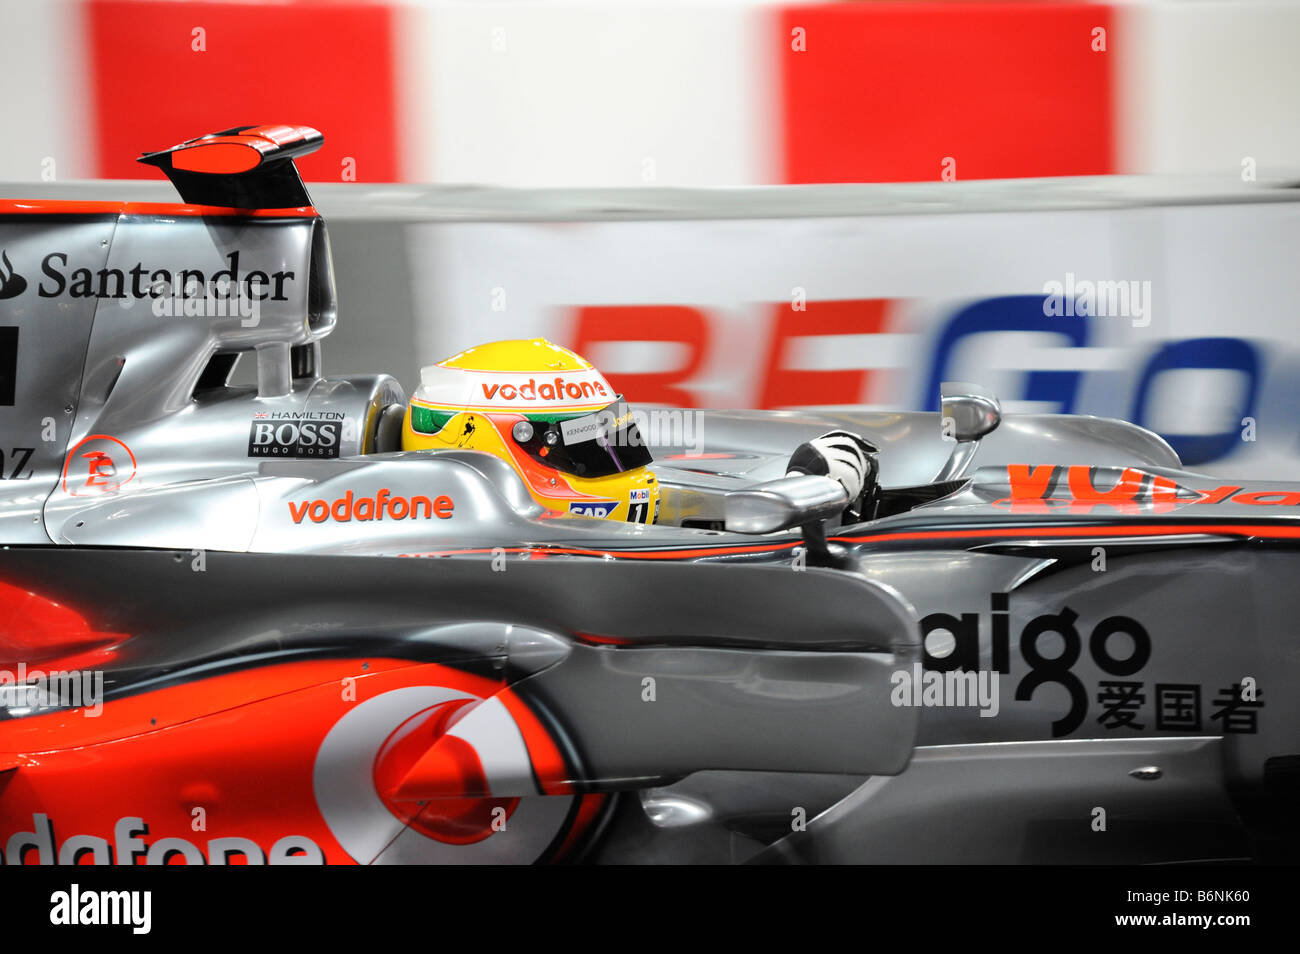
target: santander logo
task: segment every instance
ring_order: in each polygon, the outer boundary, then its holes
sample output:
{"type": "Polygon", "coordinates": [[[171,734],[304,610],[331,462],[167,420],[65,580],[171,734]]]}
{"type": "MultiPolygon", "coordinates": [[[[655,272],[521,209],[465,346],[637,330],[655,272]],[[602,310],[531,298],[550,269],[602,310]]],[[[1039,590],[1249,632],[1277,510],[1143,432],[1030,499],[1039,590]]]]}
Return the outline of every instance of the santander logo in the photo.
{"type": "Polygon", "coordinates": [[[521,400],[530,401],[556,401],[609,399],[611,393],[602,381],[567,381],[562,377],[557,377],[552,380],[544,380],[539,384],[536,378],[530,378],[522,384],[480,382],[484,399],[490,401],[498,398],[507,401],[521,400]]]}
{"type": "Polygon", "coordinates": [[[23,293],[27,287],[27,281],[23,276],[16,273],[6,251],[0,250],[0,300],[13,298],[23,293]]]}
{"type": "Polygon", "coordinates": [[[328,520],[340,522],[383,520],[386,514],[393,520],[409,519],[452,518],[454,510],[454,501],[450,496],[440,495],[433,498],[421,495],[410,496],[392,495],[388,488],[382,488],[372,497],[356,497],[350,489],[343,496],[331,501],[321,499],[286,502],[294,524],[300,524],[305,517],[315,523],[322,523],[328,520]]]}

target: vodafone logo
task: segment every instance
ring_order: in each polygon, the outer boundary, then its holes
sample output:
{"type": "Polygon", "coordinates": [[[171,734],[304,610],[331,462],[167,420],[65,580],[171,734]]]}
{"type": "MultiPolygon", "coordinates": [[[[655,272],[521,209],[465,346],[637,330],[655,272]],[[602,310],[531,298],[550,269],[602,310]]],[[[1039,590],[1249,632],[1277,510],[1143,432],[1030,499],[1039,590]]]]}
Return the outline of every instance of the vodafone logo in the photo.
{"type": "Polygon", "coordinates": [[[1060,510],[1077,513],[1088,513],[1098,505],[1108,506],[1122,513],[1152,512],[1166,513],[1187,505],[1214,505],[1229,503],[1253,506],[1300,507],[1300,491],[1260,490],[1243,493],[1241,485],[1224,485],[1206,490],[1181,488],[1169,478],[1132,468],[1123,468],[1115,475],[1116,468],[1095,468],[1084,465],[1028,465],[1012,464],[1007,466],[1009,498],[992,502],[994,506],[1020,513],[1044,513],[1060,510]],[[1099,470],[1110,470],[1109,485],[1098,486],[1099,470]]]}
{"type": "Polygon", "coordinates": [[[446,686],[428,685],[394,689],[357,704],[335,724],[320,744],[313,770],[313,790],[320,813],[337,841],[354,861],[364,864],[527,863],[540,859],[567,824],[574,796],[537,794],[531,760],[521,730],[500,699],[446,686]],[[402,797],[400,789],[416,764],[422,764],[436,744],[436,797],[402,797]]]}
{"type": "Polygon", "coordinates": [[[350,490],[343,496],[330,501],[319,499],[287,502],[291,519],[296,524],[301,524],[305,518],[314,523],[383,520],[386,515],[393,520],[429,518],[450,519],[454,514],[454,501],[450,496],[440,495],[432,498],[421,495],[410,496],[392,495],[388,488],[382,488],[372,497],[358,497],[350,490]]]}
{"type": "Polygon", "coordinates": [[[601,380],[573,380],[558,376],[553,379],[544,380],[539,383],[536,378],[530,378],[524,383],[479,382],[485,401],[515,401],[568,403],[576,401],[588,401],[613,400],[609,389],[601,380]]]}
{"type": "Polygon", "coordinates": [[[34,854],[36,864],[74,865],[89,862],[98,865],[121,864],[167,865],[178,857],[189,865],[227,865],[233,856],[241,856],[246,864],[325,864],[324,852],[312,839],[302,835],[288,835],[277,839],[268,851],[252,839],[236,836],[209,839],[202,845],[179,836],[157,837],[143,817],[122,816],[113,823],[113,839],[85,833],[75,833],[56,843],[54,821],[44,813],[33,813],[31,831],[17,831],[6,840],[0,862],[7,865],[30,864],[29,857],[34,854]]]}

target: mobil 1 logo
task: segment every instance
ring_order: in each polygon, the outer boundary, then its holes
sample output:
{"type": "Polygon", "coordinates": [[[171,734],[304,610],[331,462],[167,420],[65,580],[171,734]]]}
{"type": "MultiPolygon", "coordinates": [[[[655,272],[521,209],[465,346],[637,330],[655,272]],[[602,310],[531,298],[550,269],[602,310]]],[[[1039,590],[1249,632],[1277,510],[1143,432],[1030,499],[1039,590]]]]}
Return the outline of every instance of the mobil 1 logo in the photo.
{"type": "Polygon", "coordinates": [[[309,412],[262,412],[255,414],[250,426],[248,456],[258,458],[303,459],[331,459],[338,458],[345,416],[342,412],[328,411],[309,412]]]}

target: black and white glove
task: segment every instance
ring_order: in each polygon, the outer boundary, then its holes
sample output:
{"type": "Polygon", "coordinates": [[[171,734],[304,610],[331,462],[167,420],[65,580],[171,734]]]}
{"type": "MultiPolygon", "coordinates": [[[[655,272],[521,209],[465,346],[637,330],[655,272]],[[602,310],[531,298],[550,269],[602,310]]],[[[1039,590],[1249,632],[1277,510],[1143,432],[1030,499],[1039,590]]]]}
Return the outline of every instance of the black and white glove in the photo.
{"type": "Polygon", "coordinates": [[[841,484],[847,493],[849,503],[845,512],[845,523],[873,519],[878,489],[877,482],[878,468],[876,447],[856,434],[841,430],[835,430],[800,445],[792,455],[787,466],[787,476],[806,474],[828,476],[841,484]]]}

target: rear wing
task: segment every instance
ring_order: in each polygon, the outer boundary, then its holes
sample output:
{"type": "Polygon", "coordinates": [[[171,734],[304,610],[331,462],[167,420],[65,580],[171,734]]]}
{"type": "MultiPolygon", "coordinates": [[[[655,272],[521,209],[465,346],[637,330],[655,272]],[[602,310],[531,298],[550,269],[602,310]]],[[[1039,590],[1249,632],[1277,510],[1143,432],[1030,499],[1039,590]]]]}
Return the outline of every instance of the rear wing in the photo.
{"type": "Polygon", "coordinates": [[[187,204],[247,209],[280,209],[310,206],[311,201],[292,159],[318,150],[323,143],[323,134],[309,126],[259,125],[232,128],[187,141],[162,151],[143,154],[137,161],[161,168],[187,204]]]}

